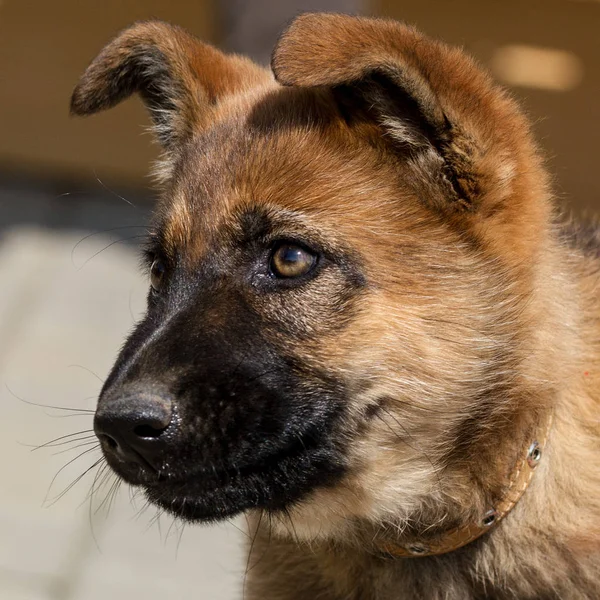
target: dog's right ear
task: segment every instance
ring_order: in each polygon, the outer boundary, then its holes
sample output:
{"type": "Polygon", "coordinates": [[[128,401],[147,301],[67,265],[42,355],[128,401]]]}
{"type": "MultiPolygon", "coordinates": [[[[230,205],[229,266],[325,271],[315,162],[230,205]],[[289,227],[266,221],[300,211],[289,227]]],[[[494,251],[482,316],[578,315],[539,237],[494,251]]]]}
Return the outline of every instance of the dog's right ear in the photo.
{"type": "Polygon", "coordinates": [[[170,152],[193,132],[206,126],[210,121],[221,98],[254,86],[269,78],[267,72],[247,59],[222,53],[210,45],[203,43],[180,28],[158,21],[139,22],[123,31],[101,51],[84,73],[71,98],[71,115],[89,115],[114,106],[134,93],[139,93],[150,113],[156,135],[166,151],[170,152]]]}
{"type": "Polygon", "coordinates": [[[449,213],[495,214],[509,206],[514,210],[513,220],[522,221],[524,199],[531,197],[529,204],[533,211],[545,193],[540,184],[545,178],[525,119],[509,96],[494,84],[488,74],[461,50],[431,39],[411,27],[392,20],[355,17],[332,14],[307,13],[296,18],[283,33],[274,49],[272,65],[276,80],[283,85],[330,89],[346,116],[362,119],[378,127],[381,138],[395,151],[407,156],[421,185],[417,193],[430,205],[449,213]],[[510,202],[511,195],[519,199],[510,202]]]}

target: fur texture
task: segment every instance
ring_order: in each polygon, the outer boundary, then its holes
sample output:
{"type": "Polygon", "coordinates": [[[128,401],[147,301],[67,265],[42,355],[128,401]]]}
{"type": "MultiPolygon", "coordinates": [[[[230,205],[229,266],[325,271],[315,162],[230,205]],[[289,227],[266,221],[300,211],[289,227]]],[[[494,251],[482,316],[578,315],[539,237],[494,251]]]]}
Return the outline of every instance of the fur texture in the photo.
{"type": "Polygon", "coordinates": [[[170,423],[156,434],[151,458],[145,464],[119,456],[101,431],[108,461],[128,482],[144,486],[150,500],[189,520],[212,520],[248,510],[254,524],[247,597],[264,600],[340,599],[344,600],[585,599],[600,597],[599,251],[598,237],[559,220],[541,159],[526,120],[513,100],[465,54],[394,21],[309,13],[296,19],[281,36],[273,55],[274,77],[246,60],[227,56],[164,23],[140,23],[119,35],[92,63],[73,94],[72,112],[86,115],[111,106],[137,90],[148,105],[166,154],[161,168],[163,187],[148,263],[161,262],[162,284],[149,297],[148,314],[126,344],[100,396],[98,423],[124,410],[144,412],[148,393],[172,410],[170,423]],[[434,536],[478,518],[503,497],[506,479],[534,433],[552,412],[555,418],[543,458],[523,499],[494,530],[461,549],[436,557],[395,559],[381,553],[381,544],[434,536]],[[270,256],[283,243],[294,244],[315,256],[315,269],[297,279],[276,277],[270,256]]]}

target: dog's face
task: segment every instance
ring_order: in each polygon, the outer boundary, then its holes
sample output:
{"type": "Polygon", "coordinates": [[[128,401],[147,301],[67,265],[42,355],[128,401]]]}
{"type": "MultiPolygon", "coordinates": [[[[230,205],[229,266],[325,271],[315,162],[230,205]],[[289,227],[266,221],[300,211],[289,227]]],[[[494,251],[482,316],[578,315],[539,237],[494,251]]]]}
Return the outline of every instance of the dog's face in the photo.
{"type": "Polygon", "coordinates": [[[408,518],[434,497],[460,499],[485,455],[491,422],[523,394],[523,384],[498,375],[520,364],[522,347],[513,324],[523,316],[530,279],[528,264],[545,237],[536,224],[547,221],[544,191],[525,125],[515,108],[462,53],[430,41],[398,23],[327,15],[307,15],[295,21],[275,50],[273,66],[279,84],[265,71],[237,57],[227,57],[167,24],[141,23],[123,33],[93,62],[73,95],[73,112],[85,115],[107,107],[138,90],[149,107],[166,154],[161,170],[165,188],[146,253],[151,282],[147,313],[127,341],[101,393],[95,426],[110,466],[129,483],[143,486],[151,501],[188,520],[212,520],[257,507],[292,517],[301,535],[324,535],[357,519],[408,518]]]}

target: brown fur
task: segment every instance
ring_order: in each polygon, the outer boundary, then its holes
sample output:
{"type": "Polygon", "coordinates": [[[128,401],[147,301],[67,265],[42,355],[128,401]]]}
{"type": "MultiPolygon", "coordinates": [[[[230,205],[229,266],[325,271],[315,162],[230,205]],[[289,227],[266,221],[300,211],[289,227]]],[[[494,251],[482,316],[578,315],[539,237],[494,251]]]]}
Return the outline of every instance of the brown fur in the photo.
{"type": "MultiPolygon", "coordinates": [[[[352,390],[344,423],[349,471],[338,484],[315,489],[281,515],[253,514],[253,543],[247,586],[248,597],[264,600],[536,598],[591,599],[600,597],[600,364],[599,249],[595,239],[577,240],[557,218],[546,174],[526,121],[514,101],[460,50],[446,46],[396,22],[331,15],[303,15],[284,32],[273,54],[274,79],[247,61],[226,56],[168,25],[144,22],[123,33],[91,65],[74,94],[73,112],[94,113],[139,90],[154,113],[167,154],[162,173],[165,189],[158,220],[166,247],[192,268],[198,268],[247,207],[261,206],[288,235],[310,236],[359,272],[366,285],[349,285],[353,275],[334,269],[282,297],[247,297],[253,308],[273,324],[265,333],[312,369],[325,368],[352,390]],[[505,481],[532,434],[554,411],[554,422],[544,456],[523,499],[497,528],[464,548],[434,558],[394,559],[380,553],[382,541],[400,543],[409,536],[426,538],[477,518],[502,497],[505,481]]],[[[225,316],[214,308],[215,328],[225,316]]]]}

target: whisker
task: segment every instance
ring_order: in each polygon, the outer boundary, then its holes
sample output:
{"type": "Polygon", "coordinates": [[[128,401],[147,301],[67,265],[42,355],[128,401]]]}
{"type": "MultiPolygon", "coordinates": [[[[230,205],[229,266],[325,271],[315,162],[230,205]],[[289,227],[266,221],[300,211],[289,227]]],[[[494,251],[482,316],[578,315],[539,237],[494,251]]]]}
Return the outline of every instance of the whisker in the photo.
{"type": "Polygon", "coordinates": [[[146,235],[138,235],[136,236],[132,236],[125,238],[119,239],[111,242],[100,250],[94,253],[94,254],[84,261],[82,265],[78,267],[74,266],[78,272],[82,270],[87,264],[97,256],[103,252],[116,244],[138,239],[146,238],[146,235]]]}
{"type": "Polygon", "coordinates": [[[53,415],[47,412],[43,413],[50,418],[56,419],[60,419],[78,417],[89,417],[92,415],[87,413],[81,414],[75,413],[77,414],[59,415],[53,415]]]}
{"type": "MultiPolygon", "coordinates": [[[[49,409],[62,410],[76,412],[91,414],[95,414],[95,411],[91,409],[86,409],[67,407],[63,407],[51,405],[47,405],[33,402],[26,400],[14,393],[9,386],[5,382],[5,386],[7,390],[12,396],[25,404],[37,407],[49,409]]],[[[92,398],[90,397],[85,400],[92,398]]]]}
{"type": "Polygon", "coordinates": [[[62,445],[64,443],[69,443],[83,440],[91,437],[95,435],[92,429],[87,429],[80,431],[64,435],[54,439],[35,447],[31,451],[33,452],[43,448],[50,447],[54,447],[58,445],[62,445]],[[69,438],[73,438],[76,436],[82,436],[85,434],[91,434],[82,438],[76,439],[67,439],[69,438]],[[68,440],[62,443],[61,440],[68,440]]]}
{"type": "Polygon", "coordinates": [[[175,553],[176,559],[177,559],[179,555],[179,549],[182,541],[183,535],[186,525],[185,521],[181,521],[181,526],[176,548],[176,555],[175,553]]]}
{"type": "Polygon", "coordinates": [[[116,500],[117,496],[123,482],[124,481],[117,477],[116,485],[114,487],[112,492],[112,496],[109,502],[107,510],[107,514],[109,514],[116,500]]]}
{"type": "Polygon", "coordinates": [[[94,444],[98,445],[97,440],[90,440],[85,442],[84,442],[76,446],[59,451],[52,454],[54,456],[56,456],[64,453],[71,452],[80,448],[89,446],[93,444],[94,444]]]}
{"type": "Polygon", "coordinates": [[[101,482],[103,483],[110,472],[110,467],[106,461],[98,470],[96,474],[89,490],[81,504],[81,505],[87,501],[92,500],[97,490],[96,486],[99,480],[102,478],[101,482]]]}
{"type": "Polygon", "coordinates": [[[102,468],[100,473],[95,477],[94,486],[90,491],[88,512],[93,511],[93,516],[90,514],[90,518],[98,514],[106,499],[106,496],[99,506],[94,509],[94,501],[111,479],[114,474],[106,462],[102,468]]]}
{"type": "MultiPolygon", "coordinates": [[[[104,457],[102,457],[99,459],[81,474],[72,482],[57,496],[46,506],[50,507],[57,503],[67,493],[90,471],[104,460],[104,457]]],[[[73,459],[59,471],[59,473],[67,466],[79,458],[88,453],[96,449],[95,447],[87,449],[83,452],[77,457],[73,459]]],[[[48,493],[43,501],[46,505],[48,493]]],[[[50,489],[58,473],[57,474],[50,485],[50,489]]]]}
{"type": "Polygon", "coordinates": [[[229,519],[227,522],[232,526],[246,537],[251,540],[251,537],[248,531],[245,531],[234,523],[233,519],[229,519]]]}
{"type": "Polygon", "coordinates": [[[162,534],[160,518],[164,512],[163,509],[157,508],[156,513],[150,520],[145,530],[146,532],[150,530],[154,525],[157,525],[159,533],[159,536],[162,540],[162,534]]]}
{"type": "MultiPolygon", "coordinates": [[[[94,433],[77,438],[72,438],[64,441],[51,444],[43,447],[48,448],[53,448],[67,445],[74,444],[81,442],[86,442],[98,443],[98,439],[94,433]]],[[[31,451],[33,452],[39,450],[41,447],[34,447],[31,451]]],[[[74,447],[62,450],[65,451],[72,450],[74,447]]]]}
{"type": "Polygon", "coordinates": [[[79,364],[72,364],[67,367],[68,368],[75,368],[73,367],[79,368],[91,374],[92,375],[102,383],[103,383],[103,379],[96,373],[87,367],[84,366],[79,364]]]}
{"type": "Polygon", "coordinates": [[[252,539],[248,555],[245,573],[246,576],[254,565],[250,566],[251,559],[255,544],[262,521],[264,514],[264,510],[260,510],[260,514],[252,539]]]}
{"type": "Polygon", "coordinates": [[[132,302],[133,294],[133,290],[130,290],[128,300],[128,307],[132,322],[132,323],[136,323],[136,318],[133,311],[132,302]]]}
{"type": "Polygon", "coordinates": [[[98,183],[107,191],[116,197],[120,199],[134,208],[137,208],[135,204],[129,200],[118,194],[101,181],[101,180],[98,176],[95,170],[94,171],[94,175],[98,183]]]}
{"type": "MultiPolygon", "coordinates": [[[[111,501],[110,501],[112,494],[115,490],[116,487],[118,490],[121,480],[115,475],[115,479],[109,488],[103,500],[96,509],[94,514],[98,514],[104,505],[107,507],[106,514],[108,515],[110,511],[111,501]]],[[[99,489],[104,486],[104,481],[99,487],[99,489]]],[[[114,474],[115,473],[109,473],[109,476],[114,474]]],[[[108,478],[105,480],[108,481],[108,478]]]]}
{"type": "Polygon", "coordinates": [[[245,598],[246,596],[247,581],[248,575],[250,571],[258,562],[251,566],[251,560],[255,545],[256,540],[262,521],[265,511],[261,509],[260,514],[254,533],[251,538],[250,546],[246,563],[246,567],[244,575],[242,590],[242,597],[245,598]]]}
{"type": "Polygon", "coordinates": [[[84,500],[84,502],[89,499],[88,510],[88,519],[90,527],[91,536],[94,541],[95,545],[99,552],[101,552],[100,548],[94,529],[92,509],[93,507],[93,499],[95,491],[95,487],[98,480],[107,470],[109,468],[108,464],[104,462],[97,471],[95,475],[89,491],[84,500]]]}
{"type": "MultiPolygon", "coordinates": [[[[130,504],[136,512],[138,518],[140,509],[138,508],[137,501],[140,494],[140,488],[131,486],[127,486],[130,504]]],[[[142,508],[146,507],[147,509],[148,502],[146,502],[142,508]]]]}
{"type": "MultiPolygon", "coordinates": [[[[77,456],[69,461],[64,465],[59,470],[54,476],[49,486],[43,502],[44,506],[48,500],[49,493],[52,487],[60,473],[71,464],[80,458],[98,448],[96,447],[92,447],[82,452],[77,456]]],[[[56,498],[51,502],[50,507],[59,499],[90,470],[94,465],[81,475],[65,490],[56,498]]],[[[99,464],[100,461],[104,460],[103,456],[96,464],[99,464]]]]}
{"type": "Polygon", "coordinates": [[[127,226],[121,226],[93,232],[86,235],[77,242],[74,246],[71,251],[71,262],[73,266],[75,266],[74,259],[74,254],[77,248],[85,241],[93,237],[98,235],[110,233],[127,229],[139,228],[148,230],[148,227],[144,225],[131,225],[127,226]]]}
{"type": "Polygon", "coordinates": [[[146,500],[144,504],[138,512],[135,517],[135,520],[138,521],[148,510],[152,505],[151,504],[149,500],[146,500]]]}
{"type": "Polygon", "coordinates": [[[174,517],[167,531],[166,536],[164,541],[165,545],[166,545],[168,541],[170,536],[171,536],[171,532],[173,528],[176,525],[177,519],[175,518],[174,517]]]}

